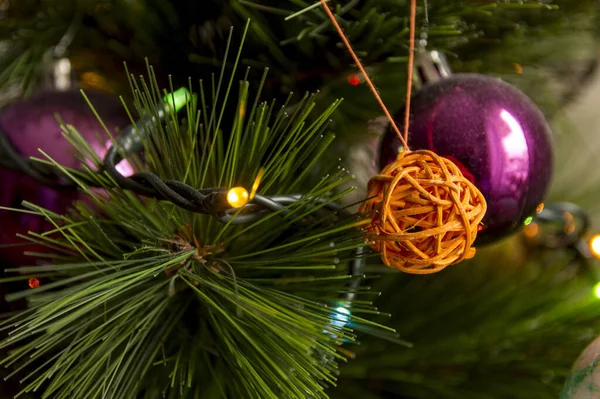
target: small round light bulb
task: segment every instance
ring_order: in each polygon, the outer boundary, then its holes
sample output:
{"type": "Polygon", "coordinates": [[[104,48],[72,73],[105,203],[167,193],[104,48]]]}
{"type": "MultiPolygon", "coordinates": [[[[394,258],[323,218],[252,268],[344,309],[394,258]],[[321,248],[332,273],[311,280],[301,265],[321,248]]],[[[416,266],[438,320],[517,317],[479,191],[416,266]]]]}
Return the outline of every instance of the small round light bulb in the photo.
{"type": "Polygon", "coordinates": [[[234,187],[228,191],[227,196],[227,200],[230,206],[234,208],[240,208],[248,203],[249,196],[248,192],[245,188],[241,187],[234,187]]]}
{"type": "Polygon", "coordinates": [[[529,238],[533,238],[537,236],[539,232],[540,229],[538,224],[536,223],[529,223],[531,224],[525,226],[524,231],[525,236],[529,238]]]}
{"type": "Polygon", "coordinates": [[[544,203],[541,203],[537,206],[536,210],[536,214],[540,214],[544,209],[544,203]]]}
{"type": "Polygon", "coordinates": [[[355,74],[348,76],[348,83],[353,86],[356,86],[360,84],[361,82],[361,80],[359,76],[355,74]]]}
{"type": "Polygon", "coordinates": [[[600,283],[597,283],[594,287],[593,291],[596,296],[596,297],[600,299],[600,283]]]}
{"type": "Polygon", "coordinates": [[[589,246],[592,253],[596,258],[600,258],[600,234],[595,234],[597,235],[592,236],[589,242],[589,246]]]}

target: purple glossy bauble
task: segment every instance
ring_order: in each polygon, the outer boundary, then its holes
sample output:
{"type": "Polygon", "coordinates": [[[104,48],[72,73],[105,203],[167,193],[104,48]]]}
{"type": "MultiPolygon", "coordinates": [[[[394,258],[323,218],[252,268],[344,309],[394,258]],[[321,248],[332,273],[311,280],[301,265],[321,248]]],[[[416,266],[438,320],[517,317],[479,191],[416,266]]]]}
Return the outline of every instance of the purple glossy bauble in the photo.
{"type": "MultiPolygon", "coordinates": [[[[8,107],[0,111],[0,130],[10,141],[15,150],[25,157],[33,156],[43,158],[38,148],[42,149],[57,162],[68,167],[77,168],[81,162],[74,156],[75,150],[65,137],[55,117],[57,113],[65,123],[73,125],[99,155],[106,151],[106,133],[79,91],[68,92],[50,92],[42,93],[8,107]]],[[[23,201],[28,201],[58,213],[63,213],[77,196],[77,191],[55,190],[44,186],[26,175],[0,167],[0,206],[20,208],[23,201]]],[[[2,247],[2,245],[24,242],[16,237],[17,233],[26,234],[29,230],[40,233],[49,228],[43,218],[21,213],[0,210],[0,219],[2,223],[0,230],[0,265],[18,265],[32,262],[31,257],[25,257],[22,252],[41,249],[33,246],[22,246],[2,247]]],[[[120,101],[116,98],[98,93],[85,93],[113,135],[116,127],[123,128],[131,123],[120,101]]]]}
{"type": "MultiPolygon", "coordinates": [[[[412,150],[429,149],[456,162],[466,176],[472,180],[486,198],[488,209],[483,222],[484,226],[477,239],[478,244],[490,242],[506,236],[520,227],[526,218],[534,214],[536,208],[544,199],[551,181],[553,164],[553,151],[550,129],[543,115],[534,103],[518,89],[499,79],[475,74],[457,74],[424,87],[411,101],[411,119],[409,133],[409,145],[412,150]]],[[[400,142],[390,128],[382,140],[380,158],[381,169],[396,158],[400,142]]],[[[404,110],[397,115],[396,121],[403,120],[404,110]]]]}

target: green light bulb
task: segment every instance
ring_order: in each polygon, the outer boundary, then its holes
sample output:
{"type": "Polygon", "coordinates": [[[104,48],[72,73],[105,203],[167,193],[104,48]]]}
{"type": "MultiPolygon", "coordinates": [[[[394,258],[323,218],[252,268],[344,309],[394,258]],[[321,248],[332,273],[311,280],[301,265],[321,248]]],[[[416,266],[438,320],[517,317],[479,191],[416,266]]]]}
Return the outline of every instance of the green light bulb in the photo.
{"type": "Polygon", "coordinates": [[[599,298],[600,298],[600,282],[598,283],[594,286],[594,293],[598,299],[599,298]]]}
{"type": "Polygon", "coordinates": [[[175,109],[175,112],[179,112],[192,98],[191,93],[186,88],[182,87],[174,92],[170,93],[163,97],[163,101],[166,102],[175,109]]]}

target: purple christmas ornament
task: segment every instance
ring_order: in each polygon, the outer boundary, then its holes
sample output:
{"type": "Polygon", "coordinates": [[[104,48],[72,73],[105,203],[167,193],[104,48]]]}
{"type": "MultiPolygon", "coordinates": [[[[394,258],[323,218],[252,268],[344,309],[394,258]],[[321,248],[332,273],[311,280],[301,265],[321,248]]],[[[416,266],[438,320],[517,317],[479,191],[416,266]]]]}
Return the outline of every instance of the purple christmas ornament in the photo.
{"type": "MultiPolygon", "coordinates": [[[[409,133],[409,145],[412,150],[428,149],[455,162],[480,190],[486,199],[488,208],[483,224],[483,229],[477,236],[477,244],[487,243],[508,235],[520,227],[526,218],[534,214],[537,207],[545,198],[551,181],[553,164],[553,152],[550,129],[543,115],[534,103],[518,89],[499,79],[477,74],[456,74],[424,87],[411,101],[411,119],[409,133]]],[[[381,168],[395,160],[401,143],[393,130],[389,128],[382,141],[380,159],[381,168]]],[[[404,110],[396,116],[396,121],[403,121],[404,110]]]]}
{"type": "MultiPolygon", "coordinates": [[[[59,115],[65,123],[73,125],[97,153],[102,157],[106,151],[107,140],[99,137],[107,137],[104,130],[79,91],[46,92],[10,106],[0,112],[0,133],[7,137],[16,151],[26,158],[32,156],[43,158],[38,147],[59,163],[67,167],[78,168],[81,162],[74,156],[75,150],[64,136],[55,116],[59,115]]],[[[45,186],[24,174],[9,170],[0,166],[0,206],[20,208],[22,201],[29,201],[57,213],[63,213],[77,196],[77,191],[55,190],[45,186]]],[[[0,210],[0,219],[3,225],[0,229],[0,264],[5,265],[10,264],[15,265],[32,262],[32,258],[23,256],[23,251],[41,250],[32,246],[1,247],[3,245],[24,242],[16,237],[17,233],[25,234],[29,231],[42,232],[50,227],[41,217],[14,212],[0,210]]],[[[86,92],[86,94],[113,135],[116,127],[123,128],[131,123],[121,103],[118,99],[103,94],[86,92]]]]}

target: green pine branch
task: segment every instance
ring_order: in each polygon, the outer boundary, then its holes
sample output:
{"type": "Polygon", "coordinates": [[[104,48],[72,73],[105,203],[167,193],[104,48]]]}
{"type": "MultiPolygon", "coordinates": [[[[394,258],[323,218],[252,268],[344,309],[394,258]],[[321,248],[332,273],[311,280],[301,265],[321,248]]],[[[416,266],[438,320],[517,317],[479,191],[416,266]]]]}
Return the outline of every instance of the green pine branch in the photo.
{"type": "Polygon", "coordinates": [[[420,398],[519,399],[534,398],[548,399],[558,397],[574,362],[581,352],[600,332],[598,308],[600,301],[594,292],[598,277],[593,265],[573,261],[573,254],[563,250],[535,250],[523,248],[522,237],[517,236],[491,248],[478,248],[477,258],[430,277],[421,278],[389,272],[373,286],[382,292],[381,308],[394,314],[390,324],[415,345],[410,349],[399,348],[386,342],[367,337],[357,351],[355,361],[343,366],[338,387],[331,395],[336,398],[374,398],[387,397],[420,398]]]}
{"type": "MultiPolygon", "coordinates": [[[[84,197],[67,215],[57,215],[33,204],[25,204],[28,210],[46,218],[56,227],[51,231],[23,237],[55,249],[47,264],[7,270],[18,275],[11,282],[38,277],[42,286],[10,295],[7,300],[27,299],[30,307],[1,324],[10,334],[0,345],[12,351],[0,363],[13,368],[23,384],[23,392],[40,391],[43,398],[155,398],[238,397],[263,399],[268,398],[328,397],[326,388],[335,384],[338,366],[351,355],[343,346],[356,341],[356,330],[371,330],[393,338],[393,331],[361,317],[379,313],[373,306],[367,289],[352,288],[351,283],[363,277],[349,274],[348,263],[365,243],[360,227],[369,221],[353,216],[343,218],[323,206],[341,198],[348,191],[337,188],[352,177],[344,170],[334,168],[318,178],[314,164],[325,155],[332,136],[326,132],[329,119],[339,102],[333,103],[324,113],[308,120],[315,107],[314,94],[282,105],[260,99],[263,82],[240,81],[236,106],[228,109],[237,75],[223,71],[206,87],[201,81],[198,93],[187,103],[183,118],[171,109],[164,124],[156,122],[140,135],[145,138],[142,168],[164,179],[175,179],[197,187],[250,187],[261,167],[265,170],[258,190],[262,195],[299,194],[298,201],[251,224],[220,223],[210,216],[192,213],[167,202],[144,198],[117,188],[106,173],[93,174],[101,162],[72,126],[64,126],[65,135],[88,161],[80,170],[63,169],[43,153],[40,161],[54,165],[80,184],[84,197]],[[89,187],[91,181],[107,190],[89,187]]],[[[150,67],[148,80],[131,78],[135,101],[141,115],[156,115],[156,104],[163,98],[150,67]]],[[[241,46],[233,64],[239,64],[241,46]]]]}

